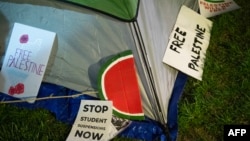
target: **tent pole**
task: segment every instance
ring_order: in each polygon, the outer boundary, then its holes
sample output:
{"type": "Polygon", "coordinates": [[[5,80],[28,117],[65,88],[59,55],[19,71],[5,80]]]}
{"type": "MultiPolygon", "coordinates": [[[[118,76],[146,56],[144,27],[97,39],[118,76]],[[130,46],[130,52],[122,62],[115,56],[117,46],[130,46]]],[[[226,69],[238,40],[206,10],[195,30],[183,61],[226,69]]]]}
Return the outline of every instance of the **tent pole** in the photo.
{"type": "Polygon", "coordinates": [[[156,110],[153,110],[154,113],[157,118],[161,123],[161,124],[165,126],[166,122],[164,115],[162,111],[162,108],[159,101],[155,87],[155,85],[151,69],[147,56],[146,48],[145,47],[138,23],[136,22],[138,21],[135,21],[130,24],[134,39],[135,40],[137,40],[136,46],[136,49],[143,67],[143,70],[147,73],[145,73],[147,81],[147,84],[149,88],[150,93],[146,95],[149,96],[150,100],[154,100],[153,101],[152,103],[154,108],[156,108],[156,110]]]}

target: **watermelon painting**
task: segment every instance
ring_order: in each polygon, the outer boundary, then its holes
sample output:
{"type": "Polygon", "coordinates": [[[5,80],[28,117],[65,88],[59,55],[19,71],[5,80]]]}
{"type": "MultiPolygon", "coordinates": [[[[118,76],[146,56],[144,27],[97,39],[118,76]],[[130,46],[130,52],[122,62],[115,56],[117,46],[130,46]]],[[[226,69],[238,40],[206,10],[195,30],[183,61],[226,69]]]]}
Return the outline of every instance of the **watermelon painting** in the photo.
{"type": "Polygon", "coordinates": [[[138,83],[136,70],[134,62],[134,57],[131,50],[129,50],[118,54],[115,56],[111,58],[104,64],[100,70],[99,75],[98,81],[99,95],[102,100],[109,100],[113,101],[113,112],[116,116],[132,120],[142,120],[144,119],[144,115],[141,102],[140,91],[138,83]]]}

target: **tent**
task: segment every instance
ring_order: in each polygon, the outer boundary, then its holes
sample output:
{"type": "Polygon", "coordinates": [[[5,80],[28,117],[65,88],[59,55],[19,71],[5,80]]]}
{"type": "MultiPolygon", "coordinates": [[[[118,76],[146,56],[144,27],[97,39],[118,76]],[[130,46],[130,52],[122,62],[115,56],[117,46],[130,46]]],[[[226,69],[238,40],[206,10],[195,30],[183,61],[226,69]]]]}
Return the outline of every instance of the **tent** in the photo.
{"type": "MultiPolygon", "coordinates": [[[[139,78],[143,109],[148,121],[154,123],[161,125],[157,136],[163,137],[167,134],[171,140],[175,140],[177,135],[177,107],[178,99],[181,94],[187,79],[186,75],[161,62],[168,42],[168,38],[174,25],[181,6],[184,5],[196,11],[198,10],[198,4],[196,0],[142,0],[144,1],[136,0],[76,0],[54,1],[45,0],[41,1],[31,0],[0,0],[0,34],[1,60],[3,60],[5,52],[13,26],[15,22],[21,23],[55,32],[57,34],[55,42],[38,96],[39,97],[47,96],[53,93],[55,95],[71,95],[78,92],[93,91],[97,90],[97,74],[104,60],[108,57],[128,49],[132,51],[135,58],[136,66],[139,78]]],[[[58,119],[64,122],[72,124],[79,106],[79,100],[97,98],[96,94],[91,94],[72,99],[68,99],[37,101],[33,104],[25,103],[19,103],[15,105],[32,108],[39,107],[45,108],[55,113],[58,119]]],[[[149,137],[145,134],[140,136],[128,135],[132,133],[128,130],[125,136],[151,140],[156,138],[155,136],[149,137]]],[[[14,98],[1,93],[1,101],[13,100],[14,98]]],[[[143,126],[138,120],[133,126],[143,126]]]]}

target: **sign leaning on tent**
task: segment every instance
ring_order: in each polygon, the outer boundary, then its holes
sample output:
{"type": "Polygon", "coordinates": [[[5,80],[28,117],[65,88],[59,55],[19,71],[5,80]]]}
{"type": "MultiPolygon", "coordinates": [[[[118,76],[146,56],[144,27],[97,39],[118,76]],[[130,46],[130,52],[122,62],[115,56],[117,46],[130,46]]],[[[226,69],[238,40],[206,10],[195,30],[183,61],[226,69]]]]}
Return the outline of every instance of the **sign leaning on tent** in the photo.
{"type": "Polygon", "coordinates": [[[17,23],[15,23],[12,32],[11,37],[9,43],[7,52],[6,52],[0,75],[0,91],[6,94],[10,95],[14,97],[23,99],[31,103],[35,102],[35,98],[36,98],[43,78],[54,42],[55,37],[56,33],[37,28],[17,23]]]}
{"type": "Polygon", "coordinates": [[[105,100],[112,100],[113,102],[113,106],[114,114],[120,117],[126,118],[132,120],[142,120],[144,119],[144,115],[142,107],[140,93],[135,66],[134,61],[134,57],[131,50],[129,50],[118,54],[113,57],[110,58],[101,68],[99,72],[98,84],[99,90],[99,95],[100,99],[105,100]]]}
{"type": "Polygon", "coordinates": [[[190,9],[185,6],[182,6],[175,25],[171,35],[163,60],[163,62],[199,80],[202,80],[203,69],[205,56],[209,43],[210,37],[210,33],[212,26],[212,22],[190,9]]]}
{"type": "Polygon", "coordinates": [[[232,0],[199,0],[200,14],[208,18],[211,17],[224,13],[234,10],[241,8],[232,0]]]}
{"type": "Polygon", "coordinates": [[[80,106],[77,116],[70,133],[66,141],[83,141],[81,140],[90,141],[105,141],[109,140],[109,134],[111,125],[112,109],[112,101],[106,101],[86,100],[82,100],[80,106]]]}

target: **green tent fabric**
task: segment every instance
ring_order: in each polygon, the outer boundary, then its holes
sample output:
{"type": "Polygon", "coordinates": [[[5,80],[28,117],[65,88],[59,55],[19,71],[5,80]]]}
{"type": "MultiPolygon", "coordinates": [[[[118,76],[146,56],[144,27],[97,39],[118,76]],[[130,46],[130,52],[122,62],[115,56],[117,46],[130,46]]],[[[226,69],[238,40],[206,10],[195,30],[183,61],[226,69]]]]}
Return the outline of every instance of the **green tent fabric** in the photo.
{"type": "Polygon", "coordinates": [[[93,9],[117,18],[124,21],[132,21],[136,19],[138,9],[139,5],[139,0],[83,0],[64,0],[68,2],[69,2],[93,9]]]}

